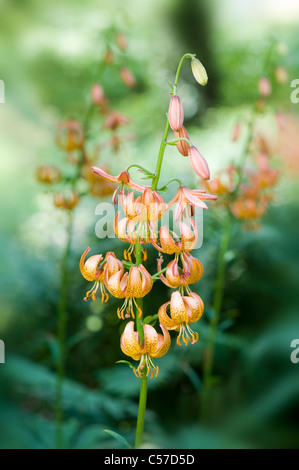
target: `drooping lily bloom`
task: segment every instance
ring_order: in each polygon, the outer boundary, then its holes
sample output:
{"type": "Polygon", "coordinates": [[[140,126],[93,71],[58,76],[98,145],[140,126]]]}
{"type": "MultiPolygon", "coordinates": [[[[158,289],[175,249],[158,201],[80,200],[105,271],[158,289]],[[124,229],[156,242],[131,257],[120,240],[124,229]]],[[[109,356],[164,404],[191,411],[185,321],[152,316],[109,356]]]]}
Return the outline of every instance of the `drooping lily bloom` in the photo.
{"type": "Polygon", "coordinates": [[[137,298],[141,298],[148,294],[152,288],[153,282],[151,275],[141,263],[138,267],[132,266],[128,272],[124,273],[124,269],[120,269],[111,275],[108,270],[105,271],[104,278],[105,285],[109,292],[115,297],[120,299],[125,298],[125,301],[121,308],[118,308],[117,313],[119,318],[124,319],[124,312],[126,309],[126,318],[130,317],[130,315],[135,319],[134,310],[134,304],[137,309],[139,318],[142,314],[142,312],[136,301],[137,298]]]}
{"type": "Polygon", "coordinates": [[[129,193],[126,195],[123,189],[118,196],[124,212],[129,219],[136,219],[136,222],[144,223],[148,223],[155,222],[161,219],[161,218],[166,211],[167,206],[163,198],[159,195],[157,191],[152,191],[150,187],[146,187],[141,195],[134,199],[134,192],[129,193]]]}
{"type": "Polygon", "coordinates": [[[143,246],[151,241],[150,235],[152,232],[155,233],[156,224],[152,225],[151,223],[149,227],[141,225],[134,220],[127,217],[125,217],[119,220],[120,213],[118,212],[115,217],[113,225],[114,231],[117,237],[121,240],[130,244],[129,248],[124,250],[124,259],[132,262],[132,253],[135,253],[135,246],[138,240],[139,241],[143,255],[143,260],[146,261],[147,255],[147,249],[143,246]]]}
{"type": "Polygon", "coordinates": [[[61,178],[61,174],[60,169],[56,167],[51,165],[45,165],[37,167],[35,175],[37,180],[42,183],[48,184],[52,184],[58,182],[61,178]]]}
{"type": "Polygon", "coordinates": [[[245,199],[241,198],[234,201],[230,204],[230,209],[233,215],[237,218],[243,220],[249,220],[258,219],[262,217],[266,211],[268,204],[268,200],[267,196],[259,198],[259,200],[255,199],[247,198],[245,199]]]}
{"type": "Polygon", "coordinates": [[[83,129],[80,123],[74,120],[71,120],[58,124],[58,132],[56,138],[56,142],[57,146],[66,151],[71,152],[75,150],[82,149],[85,139],[83,129]]]}
{"type": "MultiPolygon", "coordinates": [[[[157,223],[166,211],[167,206],[163,199],[156,191],[152,191],[150,188],[146,188],[143,194],[134,199],[134,192],[127,193],[122,189],[119,194],[119,200],[126,215],[126,218],[119,219],[120,213],[118,212],[114,220],[114,230],[117,237],[126,242],[130,243],[130,248],[124,251],[124,258],[131,260],[131,254],[134,252],[137,241],[142,245],[149,243],[152,238],[156,238],[157,227],[157,223]]],[[[142,248],[144,256],[146,256],[146,249],[142,248]]]]}
{"type": "Polygon", "coordinates": [[[85,279],[94,283],[91,289],[87,291],[86,296],[84,300],[88,301],[91,297],[95,302],[96,298],[95,295],[99,287],[101,292],[102,298],[102,302],[107,302],[109,298],[108,294],[105,289],[104,280],[104,274],[107,270],[107,275],[110,276],[119,270],[124,269],[122,264],[120,260],[118,260],[113,252],[107,252],[104,261],[103,259],[103,255],[101,254],[94,255],[90,257],[85,261],[86,257],[90,250],[90,248],[87,248],[81,257],[80,262],[80,270],[82,275],[85,279]]]}
{"type": "Polygon", "coordinates": [[[121,337],[120,344],[123,353],[135,360],[140,362],[138,367],[133,369],[136,376],[141,378],[145,372],[146,378],[151,371],[150,379],[158,375],[159,367],[154,366],[152,358],[159,358],[166,354],[169,349],[171,343],[171,339],[168,331],[163,324],[160,325],[163,335],[157,332],[154,327],[148,324],[144,324],[143,328],[144,332],[144,340],[142,345],[140,341],[139,333],[134,331],[134,322],[130,320],[127,324],[121,337]]]}
{"type": "Polygon", "coordinates": [[[190,221],[192,228],[190,228],[185,222],[180,222],[180,236],[179,236],[173,232],[171,234],[168,227],[164,225],[160,228],[159,237],[161,246],[154,240],[152,240],[152,244],[158,251],[163,252],[170,255],[173,254],[179,254],[185,251],[189,251],[193,250],[195,246],[197,241],[198,233],[196,225],[194,220],[190,221]]]}
{"type": "Polygon", "coordinates": [[[119,185],[117,189],[115,191],[112,200],[116,205],[116,198],[119,191],[121,189],[125,186],[134,190],[138,191],[142,193],[144,192],[146,188],[149,188],[149,186],[137,184],[132,181],[128,172],[126,171],[122,171],[119,175],[115,177],[110,175],[107,173],[102,169],[98,167],[92,167],[93,172],[105,180],[115,183],[119,185]]]}
{"type": "Polygon", "coordinates": [[[58,193],[54,194],[54,204],[57,208],[68,209],[66,210],[71,210],[75,208],[79,202],[79,196],[77,192],[73,191],[72,191],[68,193],[58,193]]]}
{"type": "MultiPolygon", "coordinates": [[[[190,294],[190,289],[188,285],[195,283],[201,279],[203,272],[203,268],[202,264],[199,260],[195,258],[189,253],[183,251],[180,256],[182,263],[182,268],[179,267],[178,260],[178,256],[168,264],[167,269],[164,276],[163,272],[159,276],[163,283],[169,287],[172,288],[184,287],[187,293],[190,294]]],[[[160,255],[157,262],[158,272],[162,270],[162,266],[163,260],[162,256],[160,255]]]]}
{"type": "Polygon", "coordinates": [[[233,165],[229,165],[226,169],[222,170],[211,180],[205,181],[204,185],[207,190],[217,194],[217,196],[226,196],[230,194],[235,190],[238,178],[238,169],[233,165]]]}
{"type": "Polygon", "coordinates": [[[198,340],[198,333],[193,332],[189,325],[197,321],[202,315],[204,310],[204,306],[201,298],[197,294],[190,292],[189,296],[183,296],[177,291],[172,293],[171,300],[160,307],[158,314],[161,325],[162,324],[169,330],[179,331],[179,334],[177,338],[177,344],[181,346],[181,338],[186,345],[187,345],[189,341],[193,344],[198,340]],[[170,310],[170,316],[167,314],[168,310],[170,310]]]}
{"type": "Polygon", "coordinates": [[[206,204],[202,201],[209,200],[216,200],[217,196],[212,195],[205,192],[205,190],[191,190],[185,186],[183,186],[178,189],[176,196],[168,203],[167,209],[170,209],[176,202],[176,209],[175,207],[174,217],[176,221],[183,215],[186,208],[190,210],[193,206],[206,209],[208,208],[206,204]]]}

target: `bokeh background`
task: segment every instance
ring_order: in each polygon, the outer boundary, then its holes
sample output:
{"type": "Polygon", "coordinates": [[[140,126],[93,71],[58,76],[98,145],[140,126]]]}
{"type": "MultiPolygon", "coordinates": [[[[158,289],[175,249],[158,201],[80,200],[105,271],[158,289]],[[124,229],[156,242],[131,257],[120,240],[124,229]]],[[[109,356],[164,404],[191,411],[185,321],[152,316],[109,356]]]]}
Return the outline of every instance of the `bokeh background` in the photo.
{"type": "MultiPolygon", "coordinates": [[[[52,195],[35,180],[35,167],[48,163],[63,167],[63,156],[55,144],[56,123],[72,117],[79,119],[88,106],[90,86],[99,79],[113,107],[130,118],[126,131],[136,137],[123,143],[117,155],[108,149],[101,152],[98,160],[109,164],[113,175],[133,162],[153,168],[164,127],[169,95],[167,80],[172,81],[180,56],[186,52],[196,53],[208,71],[209,83],[204,89],[196,85],[189,66],[183,67],[180,88],[189,134],[209,163],[212,175],[231,161],[237,162],[242,143],[231,141],[232,128],[239,116],[251,107],[257,92],[257,84],[271,40],[280,44],[279,64],[287,70],[288,80],[282,85],[273,83],[272,110],[282,112],[286,123],[283,131],[279,130],[272,115],[262,122],[281,174],[273,199],[258,231],[243,231],[241,223],[235,223],[228,253],[222,316],[216,341],[215,383],[211,390],[211,406],[204,420],[200,409],[202,362],[207,335],[209,312],[216,272],[222,220],[212,203],[204,215],[204,244],[196,253],[204,265],[205,275],[196,287],[207,308],[198,326],[199,342],[192,347],[174,347],[160,362],[159,377],[150,381],[144,447],[186,448],[297,448],[299,440],[299,365],[290,362],[291,341],[299,336],[298,302],[299,256],[298,239],[299,105],[291,102],[291,81],[299,77],[299,6],[297,0],[211,0],[98,1],[93,0],[33,1],[1,0],[0,33],[1,78],[5,83],[5,104],[0,104],[1,284],[0,336],[6,344],[6,364],[0,364],[1,448],[53,448],[55,444],[55,423],[54,419],[57,310],[60,277],[59,268],[65,240],[66,213],[53,206],[52,195]],[[123,33],[127,41],[127,53],[118,52],[121,61],[130,67],[136,79],[135,87],[126,87],[112,71],[97,77],[97,65],[105,50],[117,32],[123,33]]],[[[64,446],[71,448],[115,448],[122,445],[102,430],[111,428],[133,443],[138,404],[139,382],[128,367],[114,362],[126,358],[119,349],[119,338],[123,326],[115,314],[116,300],[104,306],[99,302],[83,302],[87,284],[77,268],[81,254],[90,245],[94,253],[112,250],[121,255],[123,242],[100,240],[95,236],[97,199],[86,196],[75,210],[75,225],[69,262],[66,380],[64,390],[64,446]]],[[[189,164],[169,147],[165,158],[163,182],[178,174],[196,188],[198,181],[189,164]]],[[[155,283],[153,300],[145,304],[146,314],[153,314],[171,295],[166,287],[155,283]]],[[[93,129],[94,141],[106,138],[99,125],[93,129]]],[[[154,258],[146,266],[154,270],[154,258]]]]}

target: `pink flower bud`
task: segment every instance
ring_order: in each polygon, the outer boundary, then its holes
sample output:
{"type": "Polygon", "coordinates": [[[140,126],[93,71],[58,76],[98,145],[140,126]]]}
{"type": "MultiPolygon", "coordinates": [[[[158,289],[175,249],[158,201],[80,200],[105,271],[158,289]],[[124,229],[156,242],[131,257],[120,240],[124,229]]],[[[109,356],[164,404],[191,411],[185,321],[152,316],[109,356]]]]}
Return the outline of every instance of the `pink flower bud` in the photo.
{"type": "Polygon", "coordinates": [[[208,165],[206,161],[195,146],[191,146],[188,151],[188,153],[190,158],[191,164],[194,170],[202,179],[207,180],[210,178],[210,173],[208,165]]]}
{"type": "MultiPolygon", "coordinates": [[[[188,142],[181,140],[183,141],[178,141],[176,144],[177,150],[184,156],[188,156],[188,152],[189,146],[188,142]]],[[[174,133],[175,139],[182,138],[190,139],[187,131],[183,125],[182,128],[178,131],[174,133]]]]}
{"type": "Polygon", "coordinates": [[[278,66],[277,66],[274,73],[275,75],[275,77],[278,83],[282,84],[286,83],[288,79],[288,74],[284,67],[278,66]]]}
{"type": "Polygon", "coordinates": [[[104,93],[103,87],[99,84],[93,84],[91,90],[91,99],[93,104],[100,106],[105,102],[104,93]]]}
{"type": "Polygon", "coordinates": [[[284,116],[281,112],[278,111],[275,115],[275,118],[278,126],[280,130],[284,130],[286,128],[286,124],[284,116]]]}
{"type": "Polygon", "coordinates": [[[234,142],[238,140],[240,135],[241,127],[239,123],[236,123],[233,129],[232,136],[232,141],[234,141],[234,142]]]}
{"type": "Polygon", "coordinates": [[[122,67],[120,70],[120,76],[123,82],[127,87],[131,88],[135,86],[136,82],[136,80],[132,72],[126,67],[122,67]]]}
{"type": "Polygon", "coordinates": [[[258,88],[261,95],[265,97],[270,95],[272,91],[272,89],[270,81],[265,77],[261,77],[258,84],[258,88]]]}
{"type": "Polygon", "coordinates": [[[184,119],[184,113],[180,98],[179,97],[175,95],[176,96],[172,96],[170,101],[168,113],[168,118],[171,129],[176,132],[178,131],[182,128],[184,119]]]}
{"type": "Polygon", "coordinates": [[[116,41],[118,45],[121,50],[125,51],[127,47],[127,43],[125,35],[121,33],[118,33],[116,36],[116,41]]]}

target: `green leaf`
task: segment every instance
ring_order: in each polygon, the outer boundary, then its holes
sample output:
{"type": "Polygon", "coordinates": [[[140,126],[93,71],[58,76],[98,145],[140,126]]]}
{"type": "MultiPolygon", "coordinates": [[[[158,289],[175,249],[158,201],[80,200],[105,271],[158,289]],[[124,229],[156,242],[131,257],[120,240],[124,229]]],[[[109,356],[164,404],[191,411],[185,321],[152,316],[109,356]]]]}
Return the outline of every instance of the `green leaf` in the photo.
{"type": "Polygon", "coordinates": [[[103,431],[110,435],[115,439],[121,443],[125,448],[132,449],[132,447],[124,437],[117,433],[111,430],[104,429],[103,431]]]}

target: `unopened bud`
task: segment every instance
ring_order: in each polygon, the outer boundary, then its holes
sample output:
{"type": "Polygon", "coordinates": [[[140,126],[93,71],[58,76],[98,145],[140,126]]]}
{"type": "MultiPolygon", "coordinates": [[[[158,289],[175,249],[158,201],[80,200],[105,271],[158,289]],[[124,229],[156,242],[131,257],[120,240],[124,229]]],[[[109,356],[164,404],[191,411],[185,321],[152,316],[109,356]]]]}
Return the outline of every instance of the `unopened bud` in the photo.
{"type": "Polygon", "coordinates": [[[171,129],[176,132],[178,131],[182,128],[184,120],[184,113],[180,98],[176,95],[172,96],[170,101],[168,113],[168,118],[171,129]]]}
{"type": "Polygon", "coordinates": [[[275,77],[278,83],[283,84],[287,82],[288,78],[288,74],[286,70],[282,67],[281,66],[277,66],[274,73],[275,75],[275,77]]]}
{"type": "Polygon", "coordinates": [[[123,82],[127,87],[132,88],[135,86],[136,82],[136,80],[132,72],[126,67],[122,67],[120,70],[120,76],[123,82]]]}
{"type": "Polygon", "coordinates": [[[104,91],[102,86],[99,84],[93,84],[91,90],[91,99],[93,104],[100,106],[104,103],[105,103],[104,91]]]}
{"type": "Polygon", "coordinates": [[[121,33],[118,33],[116,36],[116,41],[118,45],[121,50],[125,51],[127,47],[127,43],[125,35],[121,33]]]}
{"type": "Polygon", "coordinates": [[[191,67],[193,75],[196,80],[200,85],[204,86],[207,84],[208,80],[208,78],[206,70],[202,63],[197,59],[196,58],[191,60],[191,67]]]}
{"type": "Polygon", "coordinates": [[[241,127],[239,123],[236,123],[233,129],[232,136],[232,141],[234,141],[234,142],[238,140],[240,135],[241,127]]]}
{"type": "Polygon", "coordinates": [[[188,153],[190,158],[191,164],[194,170],[202,179],[207,180],[210,178],[210,173],[208,165],[206,161],[195,146],[191,146],[188,151],[188,153]]]}
{"type": "Polygon", "coordinates": [[[36,171],[35,175],[37,180],[42,183],[48,184],[52,184],[57,182],[61,179],[61,175],[60,171],[57,167],[53,166],[48,166],[44,165],[46,166],[39,166],[36,170],[36,171]]]}
{"type": "Polygon", "coordinates": [[[261,77],[259,80],[258,87],[260,94],[265,97],[270,95],[272,91],[272,87],[270,81],[265,77],[261,77]]]}
{"type": "MultiPolygon", "coordinates": [[[[184,156],[188,156],[189,143],[183,140],[176,142],[176,144],[177,150],[184,156]]],[[[182,128],[178,131],[174,133],[175,139],[182,138],[184,138],[189,139],[189,135],[184,126],[182,126],[182,128]]]]}

